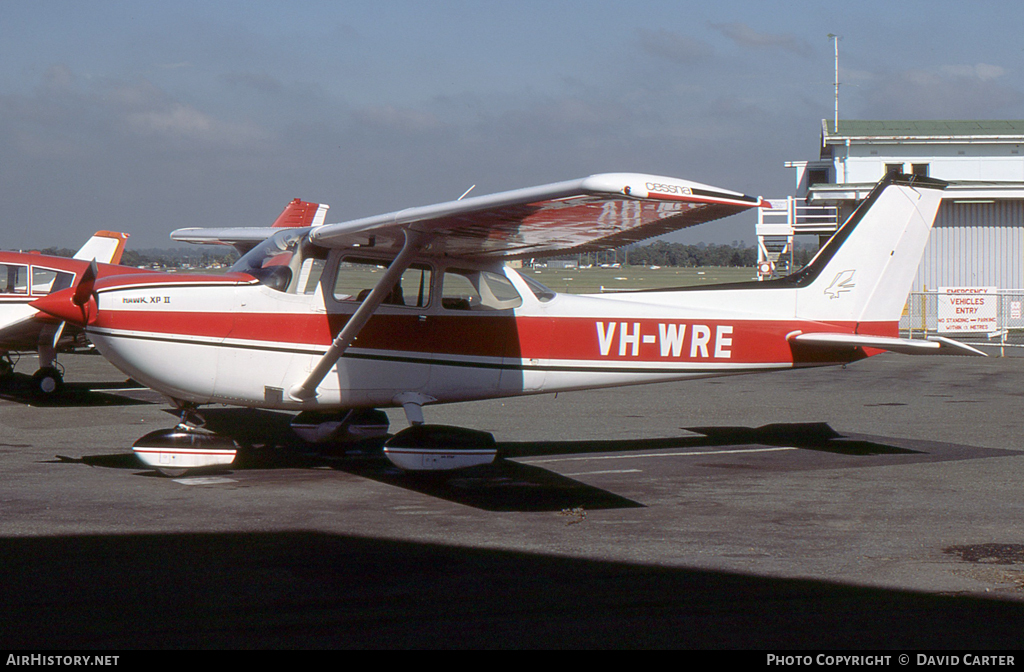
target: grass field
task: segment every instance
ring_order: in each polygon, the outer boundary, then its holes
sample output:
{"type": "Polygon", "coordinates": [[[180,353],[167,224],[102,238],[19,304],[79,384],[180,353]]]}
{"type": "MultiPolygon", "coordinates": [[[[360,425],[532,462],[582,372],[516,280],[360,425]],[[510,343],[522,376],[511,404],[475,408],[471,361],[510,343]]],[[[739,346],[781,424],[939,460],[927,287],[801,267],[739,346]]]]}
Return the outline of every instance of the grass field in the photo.
{"type": "MultiPolygon", "coordinates": [[[[756,270],[749,268],[723,267],[669,267],[653,268],[638,266],[628,266],[619,268],[556,269],[552,268],[516,268],[520,273],[540,282],[556,292],[576,294],[696,286],[756,280],[756,270]]],[[[384,267],[344,267],[342,277],[337,283],[338,293],[356,296],[361,290],[373,287],[384,267]]],[[[410,300],[418,282],[414,273],[405,279],[406,301],[410,300]]]]}
{"type": "Polygon", "coordinates": [[[533,278],[557,292],[574,293],[598,293],[604,291],[613,291],[706,285],[753,280],[757,279],[756,269],[750,268],[720,267],[699,267],[695,268],[673,267],[651,268],[638,266],[636,267],[574,269],[530,268],[517,269],[523,274],[533,278]]]}

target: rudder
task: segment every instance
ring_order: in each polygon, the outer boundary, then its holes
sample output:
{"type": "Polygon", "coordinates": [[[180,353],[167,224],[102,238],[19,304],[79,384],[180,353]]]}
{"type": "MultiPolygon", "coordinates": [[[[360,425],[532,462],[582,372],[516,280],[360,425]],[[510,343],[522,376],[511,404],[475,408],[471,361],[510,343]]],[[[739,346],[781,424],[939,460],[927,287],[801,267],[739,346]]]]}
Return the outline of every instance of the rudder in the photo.
{"type": "Polygon", "coordinates": [[[805,268],[784,279],[797,286],[797,316],[806,319],[863,323],[896,322],[900,317],[930,234],[946,183],[939,180],[892,172],[883,179],[805,268]]]}

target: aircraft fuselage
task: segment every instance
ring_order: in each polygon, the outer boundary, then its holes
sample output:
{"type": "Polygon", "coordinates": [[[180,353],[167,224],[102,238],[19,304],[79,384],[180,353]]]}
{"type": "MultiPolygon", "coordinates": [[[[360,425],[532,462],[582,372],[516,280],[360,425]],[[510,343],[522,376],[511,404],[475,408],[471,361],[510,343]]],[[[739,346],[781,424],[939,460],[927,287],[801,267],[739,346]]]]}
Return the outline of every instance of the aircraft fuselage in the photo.
{"type": "MultiPolygon", "coordinates": [[[[865,350],[851,348],[841,356],[802,351],[787,339],[795,332],[854,332],[858,325],[800,320],[795,315],[796,291],[779,288],[677,290],[597,295],[553,294],[508,267],[425,258],[414,261],[403,298],[381,305],[318,388],[316,398],[304,402],[290,397],[287,390],[306,377],[359,305],[357,292],[349,292],[354,266],[368,268],[374,259],[363,253],[336,250],[326,258],[318,281],[276,289],[239,272],[221,276],[161,275],[96,283],[98,317],[86,328],[89,337],[110,361],[140,382],[179,400],[295,410],[395,406],[398,394],[418,393],[437,403],[633,384],[841,363],[865,357],[865,350]]],[[[896,335],[895,323],[859,324],[859,333],[896,335]]]]}

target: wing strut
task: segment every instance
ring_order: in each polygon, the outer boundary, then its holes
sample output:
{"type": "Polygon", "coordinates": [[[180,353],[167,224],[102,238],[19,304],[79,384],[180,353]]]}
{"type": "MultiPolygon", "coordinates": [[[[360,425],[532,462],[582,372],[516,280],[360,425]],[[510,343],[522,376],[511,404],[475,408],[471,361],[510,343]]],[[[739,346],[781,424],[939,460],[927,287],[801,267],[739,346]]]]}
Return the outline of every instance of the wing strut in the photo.
{"type": "Polygon", "coordinates": [[[402,248],[371,292],[363,301],[330,346],[308,377],[302,383],[289,388],[288,395],[297,401],[305,401],[317,397],[316,389],[384,300],[391,292],[404,272],[409,266],[413,257],[421,248],[422,233],[404,228],[404,243],[402,248]]]}

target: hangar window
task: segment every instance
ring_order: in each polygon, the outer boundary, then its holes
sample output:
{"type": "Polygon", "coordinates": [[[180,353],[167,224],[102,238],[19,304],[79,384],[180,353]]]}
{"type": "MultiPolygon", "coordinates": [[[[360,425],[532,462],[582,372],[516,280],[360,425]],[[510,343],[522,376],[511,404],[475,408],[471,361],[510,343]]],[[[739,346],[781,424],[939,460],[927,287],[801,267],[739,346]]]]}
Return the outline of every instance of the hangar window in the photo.
{"type": "Polygon", "coordinates": [[[808,171],[808,181],[810,185],[819,184],[825,184],[829,182],[829,169],[813,169],[808,171]]]}
{"type": "Polygon", "coordinates": [[[885,174],[887,175],[893,173],[902,173],[904,168],[904,163],[885,163],[885,174]]]}
{"type": "Polygon", "coordinates": [[[929,173],[929,164],[925,163],[916,163],[912,165],[912,171],[913,175],[924,177],[928,177],[929,173]]]}

